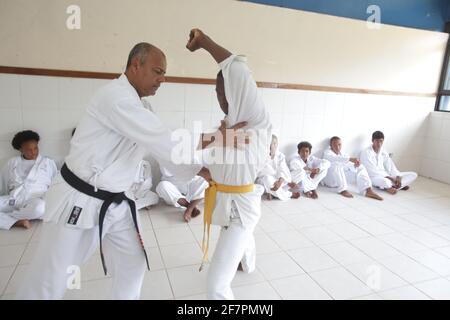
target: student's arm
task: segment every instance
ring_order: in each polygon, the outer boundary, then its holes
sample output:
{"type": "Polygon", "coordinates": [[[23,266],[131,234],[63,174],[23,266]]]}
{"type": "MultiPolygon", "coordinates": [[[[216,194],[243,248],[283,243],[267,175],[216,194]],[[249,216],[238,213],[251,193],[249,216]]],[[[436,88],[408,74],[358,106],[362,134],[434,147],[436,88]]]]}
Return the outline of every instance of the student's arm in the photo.
{"type": "Polygon", "coordinates": [[[344,163],[348,163],[346,162],[351,161],[351,158],[346,155],[339,155],[330,149],[329,149],[325,151],[323,156],[324,158],[332,163],[335,162],[344,163]]]}
{"type": "Polygon", "coordinates": [[[58,171],[58,169],[55,161],[51,159],[49,159],[49,161],[51,168],[51,173],[50,171],[51,179],[52,179],[57,175],[58,171]]]}
{"type": "Polygon", "coordinates": [[[193,52],[201,48],[209,52],[214,59],[219,64],[232,55],[232,53],[226,49],[222,47],[216,43],[199,29],[192,29],[190,33],[188,44],[186,46],[189,50],[193,52]]]}
{"type": "Polygon", "coordinates": [[[389,175],[393,177],[398,177],[400,176],[400,172],[397,168],[393,160],[392,160],[387,152],[383,153],[384,166],[389,175]]]}
{"type": "Polygon", "coordinates": [[[302,161],[298,158],[293,158],[289,163],[289,167],[291,172],[292,182],[296,184],[297,184],[305,178],[306,173],[303,167],[303,161],[302,161]]]}
{"type": "Polygon", "coordinates": [[[331,164],[330,161],[326,160],[327,159],[322,159],[318,158],[319,162],[319,168],[321,172],[325,170],[328,170],[329,169],[331,164]]]}
{"type": "Polygon", "coordinates": [[[9,162],[8,164],[4,165],[0,172],[0,195],[7,195],[9,192],[8,188],[9,170],[9,162]]]}
{"type": "Polygon", "coordinates": [[[375,176],[384,175],[384,173],[379,170],[375,162],[375,159],[369,154],[369,150],[366,149],[361,151],[360,156],[360,160],[363,165],[364,165],[368,172],[371,177],[375,176]]]}
{"type": "Polygon", "coordinates": [[[270,128],[270,119],[258,92],[256,83],[244,58],[233,54],[229,51],[216,43],[199,29],[193,29],[190,34],[190,38],[186,47],[191,51],[195,51],[201,48],[210,53],[221,69],[224,80],[224,86],[226,98],[230,109],[228,113],[232,122],[230,125],[237,123],[239,121],[248,121],[248,128],[270,128]]]}
{"type": "Polygon", "coordinates": [[[278,166],[277,179],[282,178],[287,182],[291,182],[292,179],[291,174],[287,165],[286,160],[284,154],[280,154],[280,156],[278,166]]]}
{"type": "Polygon", "coordinates": [[[311,171],[316,174],[323,171],[328,169],[330,166],[330,161],[313,156],[311,156],[310,160],[307,162],[311,162],[312,167],[313,167],[311,171]]]}

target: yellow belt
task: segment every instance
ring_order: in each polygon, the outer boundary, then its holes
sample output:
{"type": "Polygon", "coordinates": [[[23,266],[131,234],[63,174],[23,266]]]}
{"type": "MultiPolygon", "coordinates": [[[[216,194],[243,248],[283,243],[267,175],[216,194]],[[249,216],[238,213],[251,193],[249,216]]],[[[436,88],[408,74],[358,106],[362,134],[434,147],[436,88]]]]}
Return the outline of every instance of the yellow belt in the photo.
{"type": "Polygon", "coordinates": [[[217,192],[230,193],[236,194],[241,193],[245,193],[252,192],[254,188],[254,184],[242,185],[239,186],[219,184],[214,181],[211,181],[208,188],[205,191],[204,218],[204,228],[202,244],[203,258],[201,266],[199,272],[203,269],[204,264],[208,258],[209,241],[210,235],[210,231],[212,219],[212,215],[214,208],[216,200],[216,196],[217,192]]]}

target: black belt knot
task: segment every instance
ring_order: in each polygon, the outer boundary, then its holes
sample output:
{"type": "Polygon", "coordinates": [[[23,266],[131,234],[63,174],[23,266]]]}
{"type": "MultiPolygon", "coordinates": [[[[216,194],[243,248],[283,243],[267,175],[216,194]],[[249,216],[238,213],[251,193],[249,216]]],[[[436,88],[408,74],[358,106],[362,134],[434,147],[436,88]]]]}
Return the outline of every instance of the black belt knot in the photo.
{"type": "Polygon", "coordinates": [[[102,247],[102,239],[103,225],[106,214],[109,207],[112,203],[119,204],[123,201],[127,201],[130,207],[132,217],[137,234],[139,242],[143,250],[147,265],[148,270],[150,270],[149,265],[148,258],[142,238],[138,227],[136,211],[136,206],[134,201],[126,196],[125,192],[115,193],[104,190],[98,189],[97,190],[91,185],[78,177],[64,164],[61,169],[61,175],[68,184],[75,189],[85,194],[103,201],[99,214],[99,240],[101,260],[105,275],[107,275],[107,270],[102,247]]]}

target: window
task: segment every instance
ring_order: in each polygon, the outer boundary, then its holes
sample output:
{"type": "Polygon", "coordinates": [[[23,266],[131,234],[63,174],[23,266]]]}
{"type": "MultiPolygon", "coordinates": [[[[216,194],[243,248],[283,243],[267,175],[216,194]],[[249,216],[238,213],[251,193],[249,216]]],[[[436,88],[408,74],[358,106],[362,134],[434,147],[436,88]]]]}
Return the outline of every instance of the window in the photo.
{"type": "MultiPolygon", "coordinates": [[[[447,44],[444,62],[441,75],[441,79],[437,96],[435,111],[441,111],[450,112],[450,68],[449,64],[450,56],[450,39],[447,44]]],[[[445,31],[450,34],[450,21],[446,25],[445,31]]]]}

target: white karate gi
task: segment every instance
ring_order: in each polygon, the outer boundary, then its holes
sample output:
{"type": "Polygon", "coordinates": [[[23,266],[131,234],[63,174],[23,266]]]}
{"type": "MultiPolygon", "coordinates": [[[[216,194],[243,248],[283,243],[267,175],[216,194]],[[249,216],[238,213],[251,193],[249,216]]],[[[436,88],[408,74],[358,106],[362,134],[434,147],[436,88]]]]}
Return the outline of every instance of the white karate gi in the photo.
{"type": "Polygon", "coordinates": [[[383,147],[378,154],[373,150],[372,145],[360,152],[360,161],[366,168],[373,185],[381,189],[388,189],[393,187],[393,182],[387,178],[387,176],[394,177],[401,176],[401,187],[409,186],[412,182],[416,180],[418,175],[414,172],[400,172],[397,168],[386,150],[383,147]]]}
{"type": "Polygon", "coordinates": [[[181,198],[185,198],[189,203],[193,200],[198,200],[204,198],[205,190],[209,185],[207,181],[200,176],[196,176],[188,182],[180,180],[164,167],[161,167],[161,171],[162,175],[161,180],[157,186],[156,189],[157,194],[169,205],[174,206],[178,208],[183,208],[177,201],[181,198]]]}
{"type": "MultiPolygon", "coordinates": [[[[213,180],[220,184],[237,186],[253,184],[269,157],[269,147],[272,137],[272,128],[269,115],[258,92],[256,84],[246,63],[244,57],[232,55],[219,64],[224,78],[225,95],[228,103],[228,114],[225,119],[228,127],[245,120],[248,124],[245,130],[255,130],[254,135],[244,150],[238,150],[234,148],[211,148],[209,155],[208,166],[213,180]],[[211,159],[224,160],[212,163],[211,159]],[[217,153],[223,155],[223,157],[217,157],[217,153]]],[[[231,283],[241,260],[247,273],[253,271],[255,267],[255,248],[253,231],[261,216],[261,196],[264,190],[262,186],[256,184],[253,192],[237,194],[218,192],[212,217],[212,224],[223,226],[209,267],[207,279],[207,299],[234,299],[231,283]]]]}
{"type": "Polygon", "coordinates": [[[262,170],[258,175],[257,183],[261,184],[264,188],[266,193],[268,193],[282,200],[287,200],[291,198],[292,194],[289,190],[288,182],[289,184],[292,181],[291,174],[287,165],[285,156],[282,152],[276,151],[274,158],[270,158],[262,170]],[[274,191],[270,189],[272,189],[276,181],[278,181],[282,177],[284,181],[278,190],[274,191]]]}
{"type": "MultiPolygon", "coordinates": [[[[179,147],[179,143],[172,141],[170,130],[165,127],[155,114],[145,108],[135,89],[123,73],[119,78],[99,89],[90,101],[71,141],[70,152],[65,161],[68,167],[76,176],[99,189],[115,192],[129,190],[132,185],[141,160],[148,154],[179,176],[190,179],[200,170],[201,166],[184,164],[174,165],[172,161],[178,161],[172,153],[172,149],[179,147]]],[[[103,201],[84,194],[71,187],[59,174],[55,178],[46,196],[46,210],[41,242],[19,289],[16,297],[22,299],[61,299],[65,293],[69,266],[81,266],[90,256],[98,246],[99,231],[98,226],[99,211],[103,201]],[[75,206],[82,209],[77,221],[68,220],[75,206]]],[[[103,247],[107,266],[113,278],[112,299],[139,299],[141,286],[146,268],[145,259],[132,219],[128,203],[124,201],[118,205],[113,203],[108,209],[103,226],[103,247]]],[[[186,146],[187,150],[194,157],[193,149],[198,145],[198,137],[194,137],[192,145],[186,146]]]]}
{"type": "Polygon", "coordinates": [[[151,166],[149,162],[145,160],[142,160],[137,171],[134,183],[130,189],[130,193],[132,194],[136,204],[136,209],[138,210],[158,203],[159,199],[158,195],[155,192],[151,191],[152,185],[152,179],[151,166]]]}
{"type": "Polygon", "coordinates": [[[44,196],[48,189],[54,176],[57,174],[57,168],[55,162],[49,158],[39,155],[36,160],[27,160],[20,156],[10,159],[3,169],[2,177],[4,188],[0,194],[5,194],[0,197],[0,229],[9,229],[19,220],[26,219],[30,220],[35,219],[41,219],[44,214],[45,207],[44,196]]]}
{"type": "Polygon", "coordinates": [[[338,193],[348,190],[348,183],[356,183],[359,194],[365,195],[367,189],[372,187],[371,181],[365,166],[361,163],[357,168],[350,160],[350,156],[343,152],[337,154],[329,147],[324,153],[323,158],[330,161],[331,165],[326,176],[323,181],[324,185],[331,188],[336,188],[338,193]]]}
{"type": "Polygon", "coordinates": [[[291,169],[292,182],[296,183],[299,190],[305,193],[314,190],[316,190],[319,184],[325,177],[330,166],[330,162],[327,160],[318,158],[314,156],[310,155],[307,160],[306,164],[297,153],[292,158],[289,163],[290,171],[291,169]],[[314,169],[312,168],[319,168],[320,172],[316,174],[314,178],[311,178],[309,173],[304,168],[314,169]]]}

